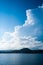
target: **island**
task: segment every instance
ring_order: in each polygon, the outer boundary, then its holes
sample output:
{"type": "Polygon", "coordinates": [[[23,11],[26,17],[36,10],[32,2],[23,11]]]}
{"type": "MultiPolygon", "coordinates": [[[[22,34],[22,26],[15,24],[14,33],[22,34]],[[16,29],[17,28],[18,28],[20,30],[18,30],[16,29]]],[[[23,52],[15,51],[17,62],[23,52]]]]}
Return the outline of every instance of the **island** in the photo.
{"type": "Polygon", "coordinates": [[[0,53],[43,53],[43,50],[32,50],[28,48],[22,48],[24,49],[16,50],[0,50],[0,53]]]}

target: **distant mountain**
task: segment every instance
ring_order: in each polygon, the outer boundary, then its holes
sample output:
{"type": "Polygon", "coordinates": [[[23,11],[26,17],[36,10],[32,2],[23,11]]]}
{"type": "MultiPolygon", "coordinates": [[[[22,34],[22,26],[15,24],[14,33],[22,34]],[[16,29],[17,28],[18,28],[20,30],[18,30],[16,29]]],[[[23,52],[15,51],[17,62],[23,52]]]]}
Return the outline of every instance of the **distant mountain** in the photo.
{"type": "Polygon", "coordinates": [[[29,53],[33,50],[31,50],[27,48],[24,48],[19,51],[22,53],[29,53]]]}
{"type": "Polygon", "coordinates": [[[43,50],[32,50],[28,48],[22,48],[24,49],[16,50],[0,50],[0,53],[43,53],[43,50]]]}

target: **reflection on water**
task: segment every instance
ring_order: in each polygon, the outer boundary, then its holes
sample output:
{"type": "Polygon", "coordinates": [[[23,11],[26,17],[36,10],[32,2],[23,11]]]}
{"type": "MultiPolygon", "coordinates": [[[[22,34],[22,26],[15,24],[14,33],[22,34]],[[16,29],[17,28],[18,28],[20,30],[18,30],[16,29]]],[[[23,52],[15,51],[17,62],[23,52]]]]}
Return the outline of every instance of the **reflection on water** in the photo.
{"type": "Polygon", "coordinates": [[[0,54],[0,65],[43,65],[43,54],[0,54]]]}

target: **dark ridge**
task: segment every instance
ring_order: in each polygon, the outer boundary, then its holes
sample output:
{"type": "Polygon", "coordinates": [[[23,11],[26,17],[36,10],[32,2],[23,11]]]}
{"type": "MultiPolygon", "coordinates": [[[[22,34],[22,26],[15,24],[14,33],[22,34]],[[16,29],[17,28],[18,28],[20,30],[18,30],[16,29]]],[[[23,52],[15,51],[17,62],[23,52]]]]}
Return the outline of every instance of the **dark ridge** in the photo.
{"type": "Polygon", "coordinates": [[[30,53],[31,51],[31,50],[27,48],[24,48],[19,51],[22,53],[30,53]]]}
{"type": "Polygon", "coordinates": [[[24,49],[16,50],[0,50],[0,53],[43,53],[43,50],[32,50],[28,48],[22,48],[24,49]]]}

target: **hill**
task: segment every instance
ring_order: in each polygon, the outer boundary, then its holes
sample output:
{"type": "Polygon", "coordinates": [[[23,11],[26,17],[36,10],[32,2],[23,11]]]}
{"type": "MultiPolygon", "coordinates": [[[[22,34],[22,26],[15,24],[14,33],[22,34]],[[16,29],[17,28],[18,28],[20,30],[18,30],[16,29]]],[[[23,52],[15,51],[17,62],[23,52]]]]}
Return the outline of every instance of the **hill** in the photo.
{"type": "Polygon", "coordinates": [[[28,48],[22,48],[24,49],[16,50],[0,50],[0,53],[43,53],[43,50],[32,50],[28,48]]]}

